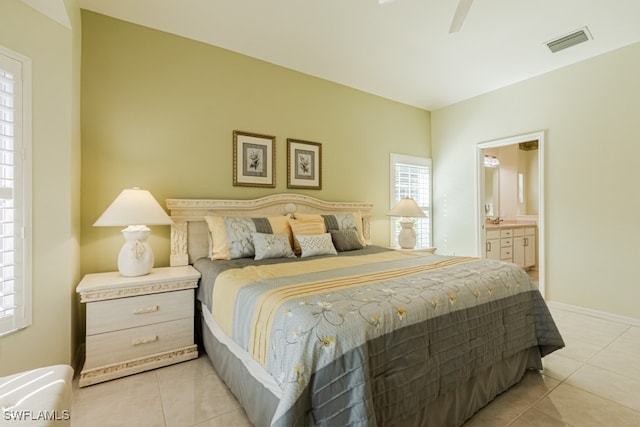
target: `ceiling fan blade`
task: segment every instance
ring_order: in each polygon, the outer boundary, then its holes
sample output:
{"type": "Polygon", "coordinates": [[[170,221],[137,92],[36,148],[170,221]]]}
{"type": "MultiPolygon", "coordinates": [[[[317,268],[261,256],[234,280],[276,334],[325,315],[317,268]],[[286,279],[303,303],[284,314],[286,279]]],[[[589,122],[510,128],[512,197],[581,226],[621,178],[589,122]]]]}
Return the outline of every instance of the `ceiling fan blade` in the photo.
{"type": "Polygon", "coordinates": [[[467,14],[474,0],[459,0],[459,2],[454,16],[449,30],[449,33],[459,32],[463,24],[467,14]]]}

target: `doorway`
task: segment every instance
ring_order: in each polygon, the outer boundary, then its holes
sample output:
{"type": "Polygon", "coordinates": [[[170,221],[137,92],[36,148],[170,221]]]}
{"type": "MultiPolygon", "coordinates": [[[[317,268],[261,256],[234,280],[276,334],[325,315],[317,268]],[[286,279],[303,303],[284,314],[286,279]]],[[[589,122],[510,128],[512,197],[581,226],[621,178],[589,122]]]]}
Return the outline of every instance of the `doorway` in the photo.
{"type": "Polygon", "coordinates": [[[538,287],[543,297],[545,296],[545,237],[544,180],[544,131],[531,133],[477,144],[478,194],[477,220],[479,225],[478,252],[482,258],[487,255],[487,228],[494,221],[501,225],[505,221],[518,225],[535,222],[537,228],[536,239],[536,265],[529,275],[537,279],[538,287]],[[500,167],[500,152],[504,157],[505,164],[517,165],[508,170],[498,172],[500,167]],[[534,165],[525,171],[522,164],[534,165]],[[526,150],[528,154],[518,155],[518,153],[526,150]],[[488,158],[485,168],[485,154],[488,158]],[[525,162],[521,158],[530,159],[525,162]]]}

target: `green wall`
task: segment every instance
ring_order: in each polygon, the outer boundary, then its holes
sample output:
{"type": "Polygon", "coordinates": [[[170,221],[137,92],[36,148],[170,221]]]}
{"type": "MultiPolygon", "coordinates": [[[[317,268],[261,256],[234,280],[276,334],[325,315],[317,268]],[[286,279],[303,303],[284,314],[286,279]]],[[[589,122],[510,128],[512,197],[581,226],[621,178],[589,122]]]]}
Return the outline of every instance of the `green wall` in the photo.
{"type": "MultiPolygon", "coordinates": [[[[82,269],[84,273],[115,270],[118,251],[123,241],[117,228],[93,228],[92,224],[123,188],[137,186],[148,189],[162,205],[165,198],[220,198],[243,199],[286,192],[286,138],[293,138],[323,143],[323,190],[291,190],[327,200],[372,202],[375,206],[372,234],[375,243],[388,245],[388,221],[385,213],[389,207],[389,152],[430,157],[430,112],[408,106],[209,45],[128,23],[91,12],[82,11],[82,269]],[[234,129],[276,136],[276,189],[237,187],[232,186],[232,133],[234,129]]],[[[156,266],[169,265],[169,227],[155,226],[150,239],[156,256],[156,266]]]]}
{"type": "Polygon", "coordinates": [[[65,27],[18,0],[1,0],[0,5],[0,45],[31,58],[32,64],[32,161],[33,229],[29,231],[32,237],[32,326],[0,338],[0,376],[47,365],[63,363],[71,364],[78,345],[78,338],[74,331],[78,322],[79,313],[75,289],[80,277],[80,53],[81,22],[80,11],[76,0],[65,0],[64,3],[72,28],[65,27]]]}

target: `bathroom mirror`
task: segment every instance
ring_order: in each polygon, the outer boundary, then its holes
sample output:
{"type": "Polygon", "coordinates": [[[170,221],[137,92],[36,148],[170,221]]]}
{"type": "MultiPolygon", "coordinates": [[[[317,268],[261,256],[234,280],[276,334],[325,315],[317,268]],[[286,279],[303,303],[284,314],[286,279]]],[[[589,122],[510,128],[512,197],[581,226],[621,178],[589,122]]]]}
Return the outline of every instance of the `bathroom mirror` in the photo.
{"type": "Polygon", "coordinates": [[[485,166],[485,217],[490,218],[494,218],[499,216],[499,208],[500,204],[499,199],[499,167],[489,167],[485,166]]]}

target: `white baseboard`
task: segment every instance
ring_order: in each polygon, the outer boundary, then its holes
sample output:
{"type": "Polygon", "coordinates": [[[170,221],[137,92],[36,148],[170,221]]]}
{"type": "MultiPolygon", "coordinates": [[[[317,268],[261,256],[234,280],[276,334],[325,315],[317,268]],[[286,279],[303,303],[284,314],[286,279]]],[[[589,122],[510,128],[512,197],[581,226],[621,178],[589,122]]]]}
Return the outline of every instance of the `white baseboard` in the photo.
{"type": "Polygon", "coordinates": [[[603,319],[615,322],[627,324],[633,326],[640,327],[640,319],[620,315],[596,310],[564,303],[549,301],[546,303],[551,307],[586,315],[603,319]]]}

